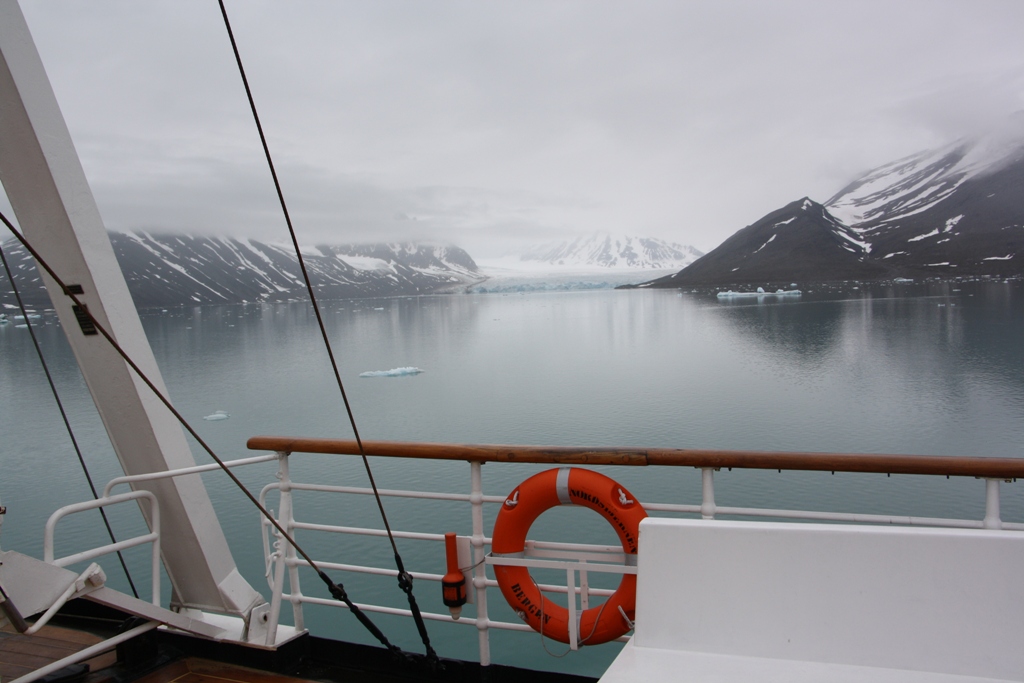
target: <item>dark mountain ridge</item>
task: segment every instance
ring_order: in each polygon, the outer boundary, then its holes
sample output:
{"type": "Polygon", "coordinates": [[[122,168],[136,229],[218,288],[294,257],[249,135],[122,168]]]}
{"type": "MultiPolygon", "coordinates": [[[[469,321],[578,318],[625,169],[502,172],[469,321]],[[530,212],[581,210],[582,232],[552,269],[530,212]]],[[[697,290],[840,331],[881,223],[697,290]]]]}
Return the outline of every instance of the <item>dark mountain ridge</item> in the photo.
{"type": "Polygon", "coordinates": [[[804,197],[771,213],[734,234],[720,246],[681,271],[643,286],[723,285],[737,283],[768,283],[780,281],[804,281],[818,279],[826,271],[832,279],[859,279],[888,277],[892,271],[868,259],[864,244],[850,228],[837,221],[822,205],[804,197]]]}
{"type": "Polygon", "coordinates": [[[804,198],[777,210],[734,234],[718,247],[679,272],[638,286],[643,287],[674,287],[700,285],[739,285],[848,280],[877,280],[897,277],[920,278],[935,277],[1024,276],[1024,141],[1017,130],[1015,136],[961,141],[942,149],[922,153],[876,168],[843,188],[823,205],[804,198]]]}

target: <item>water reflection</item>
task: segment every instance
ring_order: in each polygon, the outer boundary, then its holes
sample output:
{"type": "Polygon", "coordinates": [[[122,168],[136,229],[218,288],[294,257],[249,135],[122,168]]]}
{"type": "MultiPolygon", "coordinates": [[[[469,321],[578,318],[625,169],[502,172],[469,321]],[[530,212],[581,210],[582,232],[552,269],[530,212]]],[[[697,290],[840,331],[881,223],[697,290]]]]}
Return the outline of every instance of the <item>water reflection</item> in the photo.
{"type": "MultiPolygon", "coordinates": [[[[808,293],[798,302],[720,305],[710,296],[649,291],[476,295],[324,303],[325,320],[364,438],[426,441],[645,446],[1019,456],[1024,437],[1024,313],[1019,284],[916,285],[911,297],[895,297],[905,286],[808,293]],[[414,365],[426,371],[413,377],[359,379],[359,372],[414,365]]],[[[297,304],[194,308],[147,312],[142,319],[173,400],[222,457],[246,456],[245,439],[260,433],[348,438],[350,432],[309,305],[297,304]],[[224,421],[201,420],[220,409],[231,416],[224,421]]],[[[0,328],[0,468],[0,494],[11,510],[4,524],[4,545],[39,552],[43,521],[58,501],[89,498],[24,330],[0,328]]],[[[925,481],[921,478],[735,471],[721,474],[716,486],[720,505],[790,506],[937,516],[981,514],[982,483],[971,479],[925,481]]],[[[97,480],[106,481],[118,468],[62,333],[52,325],[41,328],[40,337],[97,480]]],[[[211,474],[205,480],[244,576],[257,586],[264,586],[256,517],[224,478],[211,474]]],[[[646,500],[689,502],[699,500],[700,476],[694,469],[633,469],[608,472],[646,500]]],[[[382,488],[467,489],[465,463],[420,464],[378,460],[373,463],[382,488]]],[[[298,515],[312,522],[377,525],[372,504],[311,497],[299,503],[298,515]]],[[[292,470],[303,481],[363,484],[360,462],[348,457],[295,456],[292,470]]],[[[420,507],[388,501],[396,524],[409,530],[469,532],[469,516],[443,506],[425,515],[420,507]]],[[[603,540],[608,530],[599,519],[543,518],[537,532],[556,536],[570,525],[574,535],[603,540]]],[[[539,467],[485,467],[486,492],[502,495],[539,467]]],[[[1024,486],[1004,486],[1004,518],[1024,522],[1024,486]]],[[[333,612],[310,618],[345,637],[362,638],[333,612]]],[[[239,473],[253,491],[273,480],[274,465],[239,473]]],[[[393,582],[358,578],[348,587],[392,597],[393,582]]],[[[362,555],[388,561],[387,546],[367,539],[353,547],[362,555]]],[[[441,563],[433,548],[410,544],[408,561],[441,563]]],[[[316,550],[344,562],[342,547],[321,538],[316,550]]],[[[495,651],[511,657],[520,645],[498,641],[495,651]]],[[[118,517],[118,533],[138,522],[118,517]]],[[[472,648],[445,653],[473,657],[472,648]]]]}
{"type": "Polygon", "coordinates": [[[731,306],[720,312],[721,317],[729,322],[733,329],[743,337],[748,338],[750,344],[780,361],[786,356],[794,354],[799,357],[799,362],[817,364],[827,359],[842,335],[841,325],[844,315],[842,308],[830,303],[806,303],[799,301],[731,306]]]}
{"type": "MultiPolygon", "coordinates": [[[[733,353],[746,374],[744,390],[738,396],[754,396],[758,402],[778,410],[781,400],[791,411],[802,412],[805,422],[794,425],[805,448],[813,443],[825,450],[863,450],[957,454],[1016,455],[1020,451],[1013,438],[999,438],[992,429],[995,424],[1012,425],[1020,422],[1021,395],[1024,384],[1024,353],[1020,344],[1024,323],[1019,287],[997,284],[967,283],[917,297],[891,297],[891,287],[863,293],[856,299],[718,308],[716,315],[737,339],[733,353]]],[[[757,419],[749,403],[744,418],[757,419]]]]}

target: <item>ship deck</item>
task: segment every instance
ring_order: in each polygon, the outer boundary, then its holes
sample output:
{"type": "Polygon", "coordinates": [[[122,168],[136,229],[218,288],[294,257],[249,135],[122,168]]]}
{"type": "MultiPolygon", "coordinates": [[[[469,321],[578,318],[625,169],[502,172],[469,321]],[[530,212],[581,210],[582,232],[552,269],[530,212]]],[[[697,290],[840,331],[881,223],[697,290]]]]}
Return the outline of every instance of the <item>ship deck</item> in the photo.
{"type": "MultiPolygon", "coordinates": [[[[70,655],[102,641],[104,637],[91,632],[51,625],[44,626],[39,633],[30,636],[17,633],[9,624],[0,629],[0,680],[10,681],[70,655]]],[[[117,659],[115,652],[107,652],[84,662],[89,665],[89,670],[94,671],[114,665],[117,659]]]]}
{"type": "MultiPolygon", "coordinates": [[[[481,667],[478,663],[442,659],[443,669],[430,669],[422,656],[411,654],[408,661],[398,661],[382,648],[320,638],[305,634],[275,649],[253,648],[230,642],[220,642],[163,629],[142,634],[87,661],[88,671],[80,667],[63,669],[41,680],[50,683],[414,683],[426,682],[449,683],[517,683],[528,678],[533,683],[596,683],[594,678],[496,665],[481,667]]],[[[18,634],[9,625],[0,631],[0,679],[6,683],[102,641],[129,626],[130,616],[79,598],[68,603],[52,622],[35,635],[18,634]]]]}
{"type": "Polygon", "coordinates": [[[137,683],[306,683],[309,679],[297,678],[219,662],[202,658],[188,657],[166,665],[154,672],[138,679],[137,683]]]}

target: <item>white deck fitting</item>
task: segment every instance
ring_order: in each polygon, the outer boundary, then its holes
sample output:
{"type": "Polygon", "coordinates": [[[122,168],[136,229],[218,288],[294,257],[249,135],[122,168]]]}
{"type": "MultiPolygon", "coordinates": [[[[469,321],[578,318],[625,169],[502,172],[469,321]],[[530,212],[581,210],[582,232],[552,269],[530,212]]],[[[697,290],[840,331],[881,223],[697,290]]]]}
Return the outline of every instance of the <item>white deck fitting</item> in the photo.
{"type": "MultiPolygon", "coordinates": [[[[15,606],[27,616],[45,611],[70,587],[76,585],[77,573],[13,551],[2,551],[0,555],[0,579],[5,590],[15,606]]],[[[87,585],[72,594],[71,598],[80,597],[119,609],[131,614],[210,638],[221,639],[225,636],[225,628],[198,619],[189,614],[180,614],[107,588],[101,582],[95,585],[87,585]]],[[[0,618],[0,625],[7,622],[0,618]]]]}
{"type": "Polygon", "coordinates": [[[679,681],[689,683],[945,683],[1006,683],[1006,679],[954,675],[929,672],[752,657],[721,655],[635,647],[632,641],[625,646],[599,683],[656,683],[662,681],[679,681]]]}
{"type": "Polygon", "coordinates": [[[1024,681],[1024,534],[1017,532],[832,525],[647,519],[641,522],[636,635],[606,673],[601,682],[689,680],[705,683],[723,681],[962,681],[1001,680],[1024,681]]]}

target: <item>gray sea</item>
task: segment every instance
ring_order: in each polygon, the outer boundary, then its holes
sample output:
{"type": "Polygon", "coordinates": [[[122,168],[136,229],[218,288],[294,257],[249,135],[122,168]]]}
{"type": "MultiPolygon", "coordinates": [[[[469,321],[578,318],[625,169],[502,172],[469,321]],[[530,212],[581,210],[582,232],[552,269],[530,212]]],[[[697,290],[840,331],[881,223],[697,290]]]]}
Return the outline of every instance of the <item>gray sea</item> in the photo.
{"type": "MultiPolygon", "coordinates": [[[[1024,444],[1024,290],[1020,281],[811,287],[800,299],[720,302],[710,293],[663,291],[601,291],[476,294],[323,302],[326,320],[363,438],[415,441],[815,451],[1021,457],[1024,444]],[[411,376],[361,378],[359,373],[405,367],[424,370],[411,376]]],[[[350,438],[351,434],[308,303],[147,310],[141,315],[173,401],[225,460],[250,455],[244,441],[257,434],[350,438]],[[204,421],[218,410],[229,419],[204,421]]],[[[1,547],[41,555],[43,524],[55,506],[91,497],[22,321],[0,325],[0,500],[8,509],[0,535],[1,547]]],[[[976,480],[895,476],[731,471],[716,476],[717,504],[980,518],[984,515],[984,483],[976,480]]],[[[121,473],[62,333],[51,314],[33,322],[93,476],[99,485],[121,473]]],[[[222,474],[203,475],[241,570],[254,586],[266,592],[258,516],[222,474]]],[[[492,654],[501,663],[598,675],[616,654],[618,645],[591,648],[556,659],[566,648],[529,634],[495,633],[492,654]]],[[[371,460],[379,487],[469,492],[468,464],[371,460]]],[[[622,468],[607,471],[645,501],[700,503],[700,472],[683,468],[622,468]]],[[[415,504],[385,499],[393,527],[414,531],[471,533],[469,509],[448,503],[415,504]]],[[[588,510],[558,508],[536,523],[533,537],[615,543],[610,527],[588,510]]],[[[296,500],[300,520],[380,526],[372,501],[311,495],[296,500]]],[[[294,455],[291,462],[295,480],[365,486],[362,465],[350,456],[294,455]]],[[[299,535],[318,560],[389,562],[386,541],[299,535]]],[[[344,610],[307,608],[307,622],[318,635],[373,642],[344,610]]],[[[476,660],[476,629],[431,622],[431,633],[442,655],[476,660]]],[[[393,579],[338,574],[356,600],[404,606],[393,579]]],[[[103,539],[95,517],[66,521],[57,533],[59,555],[103,539]]],[[[486,465],[485,493],[503,495],[540,466],[486,465]]],[[[439,545],[409,541],[399,545],[411,569],[444,573],[439,545]]],[[[1004,520],[1024,522],[1023,482],[1002,485],[1004,520]]],[[[419,648],[412,625],[394,617],[377,617],[383,628],[411,651],[419,648]]],[[[274,480],[274,463],[238,471],[253,491],[274,480]]],[[[141,529],[137,509],[111,511],[119,537],[141,529]]],[[[441,611],[438,585],[420,581],[416,589],[425,610],[441,611]]],[[[131,551],[128,558],[136,584],[147,587],[145,551],[131,551]]],[[[492,617],[514,620],[497,591],[491,594],[492,617]]],[[[112,586],[128,586],[115,560],[103,562],[112,586]]],[[[313,575],[303,575],[303,592],[325,596],[313,575]]],[[[197,462],[210,460],[196,448],[197,462]]]]}

